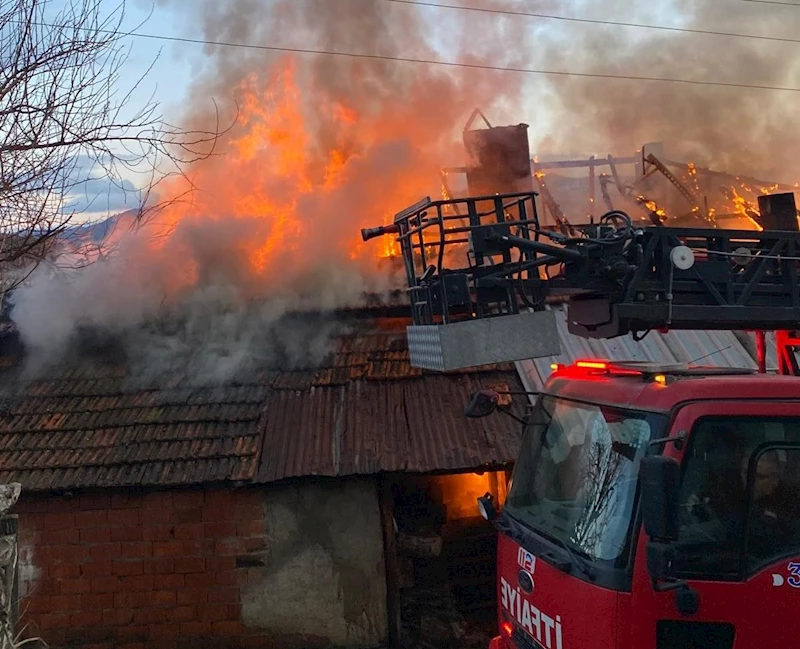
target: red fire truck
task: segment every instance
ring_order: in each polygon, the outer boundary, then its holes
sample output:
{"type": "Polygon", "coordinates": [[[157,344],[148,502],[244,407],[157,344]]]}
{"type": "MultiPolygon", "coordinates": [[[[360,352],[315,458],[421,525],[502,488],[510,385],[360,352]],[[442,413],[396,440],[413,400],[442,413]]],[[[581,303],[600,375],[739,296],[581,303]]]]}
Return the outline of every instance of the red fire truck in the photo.
{"type": "MultiPolygon", "coordinates": [[[[412,365],[438,371],[557,355],[561,348],[551,300],[567,301],[569,331],[587,337],[643,336],[652,329],[729,329],[757,331],[760,371],[587,359],[555,368],[539,394],[521,394],[527,405],[520,450],[502,508],[488,495],[479,501],[480,512],[498,528],[498,634],[489,649],[739,648],[793,647],[800,637],[800,620],[794,609],[800,595],[800,393],[793,331],[800,325],[800,236],[793,194],[767,197],[761,206],[763,232],[636,226],[625,212],[609,212],[596,223],[563,231],[539,227],[534,193],[521,192],[446,201],[424,200],[399,213],[391,225],[362,232],[364,239],[390,233],[397,236],[405,263],[413,324],[407,330],[412,365]],[[780,372],[765,374],[764,349],[767,331],[776,331],[780,372]]],[[[466,416],[482,417],[499,408],[499,394],[488,391],[473,394],[466,416]]]]}
{"type": "Polygon", "coordinates": [[[668,367],[605,364],[595,360],[557,369],[543,389],[524,434],[505,507],[499,516],[488,498],[481,508],[499,529],[498,578],[501,635],[490,648],[535,647],[558,649],[569,647],[783,647],[791,645],[799,630],[794,607],[800,585],[800,502],[796,492],[800,453],[800,378],[704,368],[668,367]]]}

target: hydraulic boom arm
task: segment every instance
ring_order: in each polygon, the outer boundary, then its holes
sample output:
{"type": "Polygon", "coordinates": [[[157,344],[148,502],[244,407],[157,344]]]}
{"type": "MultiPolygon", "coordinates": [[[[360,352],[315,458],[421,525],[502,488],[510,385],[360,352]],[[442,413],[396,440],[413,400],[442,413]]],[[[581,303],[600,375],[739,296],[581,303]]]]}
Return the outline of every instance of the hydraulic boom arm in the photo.
{"type": "Polygon", "coordinates": [[[539,226],[535,191],[439,201],[425,199],[397,214],[392,225],[361,231],[364,240],[385,234],[396,234],[405,264],[413,325],[408,330],[412,364],[433,369],[445,369],[559,354],[555,320],[545,304],[554,301],[567,302],[569,331],[585,337],[610,338],[629,333],[637,335],[652,329],[738,329],[756,331],[800,329],[800,282],[798,278],[800,232],[650,227],[635,227],[625,212],[611,211],[602,216],[599,223],[574,227],[569,235],[539,226]]]}

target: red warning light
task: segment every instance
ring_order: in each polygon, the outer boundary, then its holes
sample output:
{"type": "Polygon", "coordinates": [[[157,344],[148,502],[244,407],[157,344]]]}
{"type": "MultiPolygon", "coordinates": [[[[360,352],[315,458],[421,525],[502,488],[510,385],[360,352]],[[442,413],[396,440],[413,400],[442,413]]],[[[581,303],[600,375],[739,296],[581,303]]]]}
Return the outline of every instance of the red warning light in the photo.
{"type": "Polygon", "coordinates": [[[608,363],[603,361],[578,360],[575,364],[578,368],[586,369],[599,370],[603,370],[603,371],[608,369],[608,363]]]}

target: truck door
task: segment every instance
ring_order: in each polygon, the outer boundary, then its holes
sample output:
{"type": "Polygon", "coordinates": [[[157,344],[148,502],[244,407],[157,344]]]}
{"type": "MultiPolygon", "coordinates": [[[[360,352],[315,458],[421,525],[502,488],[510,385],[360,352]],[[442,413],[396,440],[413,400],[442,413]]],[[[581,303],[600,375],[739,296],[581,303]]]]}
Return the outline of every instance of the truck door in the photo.
{"type": "Polygon", "coordinates": [[[680,590],[655,593],[646,566],[646,534],[640,533],[630,606],[621,607],[621,628],[630,630],[630,647],[742,649],[746,647],[783,648],[794,645],[800,635],[800,618],[796,614],[800,599],[800,402],[740,401],[733,402],[695,403],[680,408],[669,436],[687,435],[682,450],[669,443],[664,452],[681,460],[682,472],[679,494],[679,538],[676,544],[676,574],[696,593],[700,603],[695,613],[679,612],[680,590]]]}

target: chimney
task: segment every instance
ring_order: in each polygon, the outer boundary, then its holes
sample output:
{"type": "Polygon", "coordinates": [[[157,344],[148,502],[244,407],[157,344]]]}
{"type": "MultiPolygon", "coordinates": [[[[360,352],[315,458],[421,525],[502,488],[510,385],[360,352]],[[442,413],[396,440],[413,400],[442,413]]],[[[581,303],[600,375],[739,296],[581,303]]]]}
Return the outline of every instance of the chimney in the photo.
{"type": "Polygon", "coordinates": [[[532,191],[532,174],[527,123],[511,126],[495,127],[465,131],[463,137],[464,144],[467,154],[467,181],[469,194],[473,196],[532,191]]]}
{"type": "Polygon", "coordinates": [[[789,231],[798,232],[797,210],[793,191],[779,194],[762,195],[758,197],[758,205],[761,218],[761,225],[766,230],[789,231]]]}

